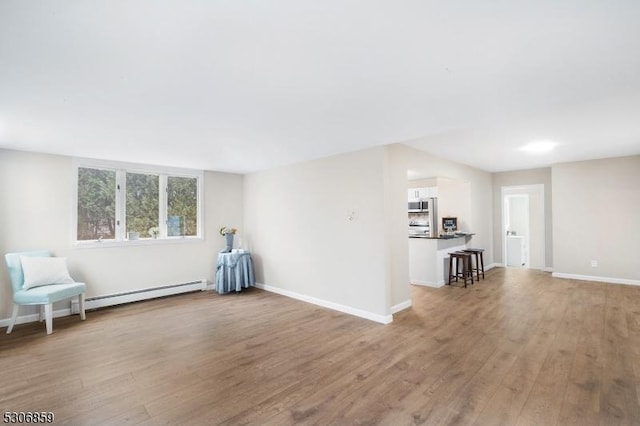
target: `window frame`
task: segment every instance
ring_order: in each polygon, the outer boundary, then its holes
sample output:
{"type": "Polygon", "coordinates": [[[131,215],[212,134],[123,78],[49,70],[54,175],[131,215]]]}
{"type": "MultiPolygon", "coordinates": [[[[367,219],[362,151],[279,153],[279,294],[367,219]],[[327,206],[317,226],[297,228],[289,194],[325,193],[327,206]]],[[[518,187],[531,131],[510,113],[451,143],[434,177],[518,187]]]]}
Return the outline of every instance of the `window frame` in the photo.
{"type": "Polygon", "coordinates": [[[173,243],[198,242],[204,240],[204,171],[180,168],[103,160],[80,158],[74,158],[72,164],[73,185],[72,216],[72,229],[71,233],[72,247],[83,248],[151,245],[173,243]],[[90,168],[103,170],[116,171],[116,193],[115,218],[116,222],[115,239],[101,240],[78,240],[78,176],[80,168],[90,168]],[[158,198],[159,206],[158,213],[160,233],[157,238],[144,238],[136,240],[126,239],[126,173],[134,173],[154,175],[159,176],[159,189],[158,198]],[[197,236],[167,236],[168,197],[167,193],[168,177],[195,178],[197,183],[197,212],[196,216],[197,236]]]}

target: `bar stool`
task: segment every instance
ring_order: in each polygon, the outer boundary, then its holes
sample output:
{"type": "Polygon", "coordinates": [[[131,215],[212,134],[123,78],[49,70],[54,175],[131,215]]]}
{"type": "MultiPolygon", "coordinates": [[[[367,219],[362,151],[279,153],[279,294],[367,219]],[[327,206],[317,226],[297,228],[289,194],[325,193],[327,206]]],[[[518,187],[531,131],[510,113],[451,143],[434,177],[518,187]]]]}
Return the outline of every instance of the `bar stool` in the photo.
{"type": "MultiPolygon", "coordinates": [[[[484,249],[469,248],[462,251],[472,254],[470,255],[475,255],[475,268],[476,277],[479,282],[480,279],[480,275],[482,275],[482,279],[485,279],[483,254],[484,249]]],[[[472,268],[472,272],[473,270],[474,268],[472,268]]]]}
{"type": "Polygon", "coordinates": [[[449,276],[448,285],[451,285],[452,278],[455,278],[455,281],[458,282],[458,278],[462,278],[464,282],[466,289],[467,285],[467,280],[470,280],[471,284],[473,284],[473,272],[471,262],[471,254],[460,251],[450,253],[449,262],[449,276]],[[456,261],[455,270],[453,267],[453,262],[454,258],[456,261]],[[460,271],[460,267],[462,267],[462,271],[460,271]]]}

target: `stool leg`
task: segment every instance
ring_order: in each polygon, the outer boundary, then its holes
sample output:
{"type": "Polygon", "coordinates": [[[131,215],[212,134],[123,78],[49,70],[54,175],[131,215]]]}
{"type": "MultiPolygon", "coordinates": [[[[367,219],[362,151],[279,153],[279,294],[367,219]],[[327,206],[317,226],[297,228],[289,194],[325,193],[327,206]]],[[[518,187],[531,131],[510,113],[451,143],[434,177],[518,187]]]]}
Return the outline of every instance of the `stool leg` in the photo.
{"type": "Polygon", "coordinates": [[[469,256],[469,270],[471,279],[471,283],[474,284],[473,269],[473,267],[472,256],[469,256]]]}
{"type": "Polygon", "coordinates": [[[467,287],[467,279],[468,271],[467,267],[468,265],[468,261],[469,257],[468,256],[464,256],[462,260],[463,265],[462,266],[462,276],[464,281],[464,285],[466,289],[467,287]]]}
{"type": "Polygon", "coordinates": [[[449,268],[448,275],[449,273],[448,281],[447,285],[451,285],[452,271],[453,271],[452,268],[453,258],[450,254],[449,261],[449,268]]]}
{"type": "Polygon", "coordinates": [[[482,278],[485,279],[484,266],[483,257],[483,253],[481,252],[480,251],[481,268],[482,274],[482,278]]]}
{"type": "Polygon", "coordinates": [[[480,279],[480,269],[479,256],[478,252],[475,253],[476,275],[476,276],[478,283],[480,279]]]}
{"type": "Polygon", "coordinates": [[[457,276],[458,266],[458,258],[454,256],[453,259],[453,278],[456,283],[458,280],[457,276]]]}

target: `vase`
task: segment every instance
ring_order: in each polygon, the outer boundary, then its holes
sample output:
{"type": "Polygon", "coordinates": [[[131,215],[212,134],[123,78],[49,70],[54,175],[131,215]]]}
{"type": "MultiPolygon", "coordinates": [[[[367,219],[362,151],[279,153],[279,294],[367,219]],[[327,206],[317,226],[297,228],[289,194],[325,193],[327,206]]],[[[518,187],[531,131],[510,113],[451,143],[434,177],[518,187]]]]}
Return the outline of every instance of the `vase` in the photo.
{"type": "Polygon", "coordinates": [[[228,234],[224,234],[226,248],[221,252],[225,253],[229,253],[231,252],[233,247],[233,243],[234,235],[231,233],[226,233],[228,234]]]}

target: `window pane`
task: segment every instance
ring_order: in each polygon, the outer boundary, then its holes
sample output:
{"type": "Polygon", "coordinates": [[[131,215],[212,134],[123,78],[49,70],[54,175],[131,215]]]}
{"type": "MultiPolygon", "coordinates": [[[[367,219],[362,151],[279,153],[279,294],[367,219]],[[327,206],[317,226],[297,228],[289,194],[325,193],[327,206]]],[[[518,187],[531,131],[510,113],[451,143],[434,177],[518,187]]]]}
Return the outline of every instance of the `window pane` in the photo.
{"type": "Polygon", "coordinates": [[[77,193],[78,197],[77,214],[77,240],[115,239],[116,182],[116,171],[103,170],[88,168],[78,168],[78,184],[77,193]]]}
{"type": "Polygon", "coordinates": [[[197,187],[198,183],[196,178],[175,177],[169,176],[167,184],[168,194],[168,213],[167,228],[168,236],[197,236],[198,232],[197,227],[197,187]]]}
{"type": "Polygon", "coordinates": [[[126,173],[126,230],[128,239],[147,238],[153,237],[154,230],[158,228],[159,222],[159,177],[155,175],[132,173],[126,173]]]}

